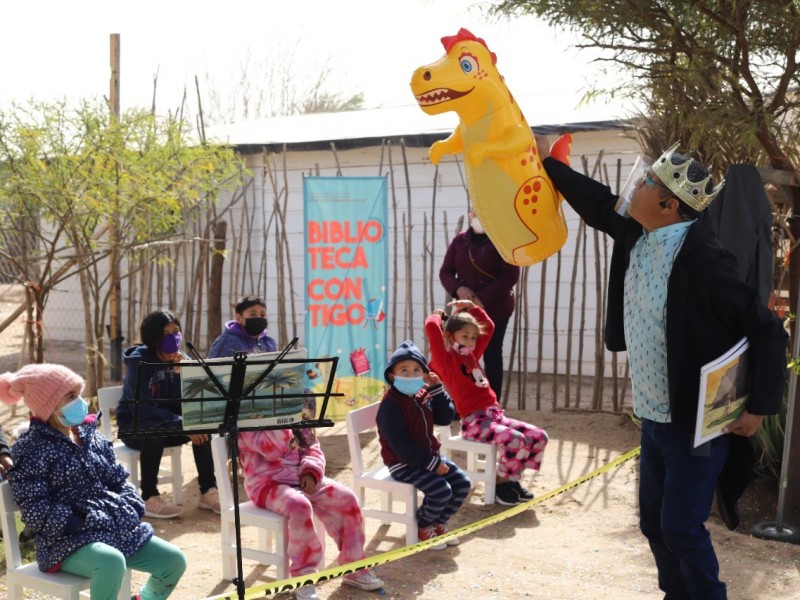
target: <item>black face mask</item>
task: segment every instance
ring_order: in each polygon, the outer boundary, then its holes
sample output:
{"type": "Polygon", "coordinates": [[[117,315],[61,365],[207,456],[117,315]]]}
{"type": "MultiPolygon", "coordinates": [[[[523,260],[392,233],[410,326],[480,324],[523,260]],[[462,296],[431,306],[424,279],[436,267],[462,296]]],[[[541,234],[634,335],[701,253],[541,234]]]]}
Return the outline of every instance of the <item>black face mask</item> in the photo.
{"type": "Polygon", "coordinates": [[[249,317],[245,319],[244,330],[250,335],[254,337],[260,335],[267,327],[267,319],[259,317],[249,317]]]}

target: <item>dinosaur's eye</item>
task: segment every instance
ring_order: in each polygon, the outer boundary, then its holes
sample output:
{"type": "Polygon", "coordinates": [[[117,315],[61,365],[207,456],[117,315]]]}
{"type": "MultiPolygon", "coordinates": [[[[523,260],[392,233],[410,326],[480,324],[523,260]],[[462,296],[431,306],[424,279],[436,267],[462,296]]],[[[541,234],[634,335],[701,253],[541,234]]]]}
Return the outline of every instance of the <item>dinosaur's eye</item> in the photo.
{"type": "Polygon", "coordinates": [[[473,56],[469,54],[465,54],[460,57],[459,61],[461,69],[464,73],[469,74],[474,71],[478,70],[478,63],[477,59],[473,56]]]}

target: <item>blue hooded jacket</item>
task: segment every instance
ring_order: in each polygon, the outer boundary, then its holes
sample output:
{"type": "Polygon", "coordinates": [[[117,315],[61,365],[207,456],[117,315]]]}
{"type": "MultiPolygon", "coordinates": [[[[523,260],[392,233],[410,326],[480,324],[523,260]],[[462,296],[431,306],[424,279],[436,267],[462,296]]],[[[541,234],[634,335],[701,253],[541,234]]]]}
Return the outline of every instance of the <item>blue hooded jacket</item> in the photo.
{"type": "MultiPolygon", "coordinates": [[[[176,364],[148,364],[143,370],[142,375],[138,425],[139,430],[167,429],[176,430],[182,429],[181,384],[176,364]]],[[[133,430],[137,377],[140,362],[151,363],[162,363],[156,353],[145,345],[129,347],[123,354],[126,371],[124,377],[122,399],[116,412],[120,438],[125,438],[125,433],[133,430]]]]}
{"type": "Polygon", "coordinates": [[[45,572],[57,569],[67,557],[86,544],[100,542],[110,545],[129,557],[138,552],[153,535],[152,525],[140,521],[144,513],[144,503],[135,486],[127,481],[129,473],[116,459],[110,442],[96,430],[96,415],[91,415],[76,429],[83,445],[76,445],[65,435],[38,419],[32,419],[29,429],[12,447],[13,466],[8,477],[15,500],[20,507],[22,520],[33,533],[37,564],[45,572]]]}

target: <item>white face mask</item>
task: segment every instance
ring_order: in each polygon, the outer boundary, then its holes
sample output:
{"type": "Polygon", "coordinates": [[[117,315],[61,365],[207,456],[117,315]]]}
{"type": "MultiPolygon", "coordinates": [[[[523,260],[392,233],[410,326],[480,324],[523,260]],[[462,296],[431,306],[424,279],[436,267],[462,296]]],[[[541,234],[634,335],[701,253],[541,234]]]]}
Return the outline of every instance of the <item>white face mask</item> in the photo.
{"type": "Polygon", "coordinates": [[[471,227],[476,234],[484,234],[485,232],[482,225],[477,217],[473,217],[470,223],[471,227]]]}

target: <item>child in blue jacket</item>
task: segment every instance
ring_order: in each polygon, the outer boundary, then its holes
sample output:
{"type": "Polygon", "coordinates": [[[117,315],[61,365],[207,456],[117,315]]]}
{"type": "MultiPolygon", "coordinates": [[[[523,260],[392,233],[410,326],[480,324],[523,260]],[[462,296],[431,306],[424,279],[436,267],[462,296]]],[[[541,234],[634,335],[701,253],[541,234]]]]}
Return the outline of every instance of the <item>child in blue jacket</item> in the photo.
{"type": "Polygon", "coordinates": [[[11,405],[22,399],[32,414],[30,427],[12,447],[13,465],[7,474],[14,498],[21,510],[22,520],[33,535],[39,569],[46,572],[62,571],[89,578],[91,600],[112,600],[117,598],[127,567],[151,573],[140,595],[149,600],[165,599],[173,592],[187,566],[186,558],[179,548],[155,536],[151,525],[141,521],[145,506],[135,487],[127,481],[128,473],[116,460],[111,444],[97,429],[95,414],[88,415],[88,404],[80,397],[84,384],[82,378],[66,367],[50,364],[30,364],[13,373],[0,374],[0,400],[11,405]]]}
{"type": "MultiPolygon", "coordinates": [[[[447,522],[463,503],[471,487],[471,480],[457,465],[439,454],[440,443],[433,432],[433,425],[448,425],[454,419],[455,409],[438,376],[428,370],[427,361],[414,343],[408,339],[392,355],[385,370],[385,379],[391,386],[384,395],[376,417],[382,458],[394,479],[413,485],[424,493],[424,499],[417,512],[418,535],[421,542],[447,533],[447,522]]],[[[432,548],[443,551],[448,545],[457,545],[460,541],[455,537],[432,548]]]]}

